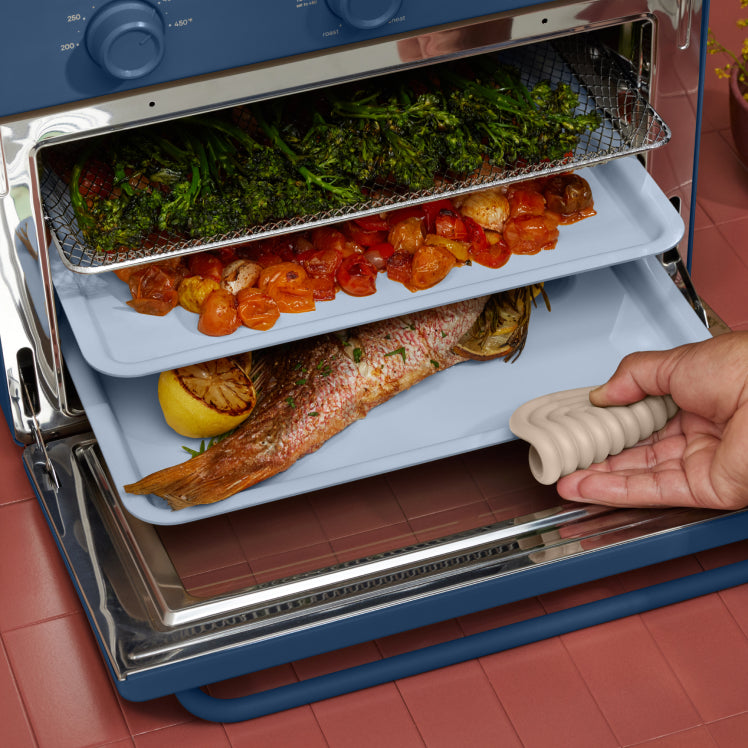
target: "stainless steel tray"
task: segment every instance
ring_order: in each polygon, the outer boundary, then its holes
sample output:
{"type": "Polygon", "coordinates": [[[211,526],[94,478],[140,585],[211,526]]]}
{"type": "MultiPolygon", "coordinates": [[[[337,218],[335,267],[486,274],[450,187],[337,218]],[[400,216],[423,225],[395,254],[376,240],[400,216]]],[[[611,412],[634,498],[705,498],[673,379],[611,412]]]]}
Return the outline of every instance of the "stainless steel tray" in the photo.
{"type": "Polygon", "coordinates": [[[252,226],[239,226],[229,234],[188,239],[164,232],[156,239],[144,237],[138,247],[109,252],[98,252],[88,245],[76,222],[67,184],[51,167],[44,170],[41,189],[46,219],[63,263],[68,268],[81,273],[94,273],[173,255],[231,245],[378,212],[396,205],[406,205],[432,198],[456,195],[489,186],[567,170],[658,147],[669,141],[670,130],[645,99],[630,71],[622,60],[604,48],[592,45],[586,36],[575,36],[556,42],[524,46],[501,54],[500,59],[520,69],[527,87],[546,80],[554,84],[568,83],[580,97],[579,114],[597,110],[602,118],[602,125],[593,132],[582,135],[573,156],[567,159],[517,166],[500,170],[488,167],[457,181],[441,181],[431,189],[408,193],[394,185],[379,181],[369,185],[377,195],[375,199],[322,213],[252,226]]]}

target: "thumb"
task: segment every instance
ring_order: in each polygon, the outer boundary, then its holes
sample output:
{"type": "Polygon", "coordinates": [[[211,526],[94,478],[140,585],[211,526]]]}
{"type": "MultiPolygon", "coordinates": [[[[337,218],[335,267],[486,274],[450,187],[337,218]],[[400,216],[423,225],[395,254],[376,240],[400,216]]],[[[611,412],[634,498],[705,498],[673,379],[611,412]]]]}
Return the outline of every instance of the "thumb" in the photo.
{"type": "Polygon", "coordinates": [[[649,395],[661,396],[671,393],[670,381],[674,370],[689,346],[687,345],[664,351],[650,351],[633,353],[624,357],[614,373],[608,381],[591,391],[589,397],[592,404],[598,406],[606,406],[625,405],[640,401],[649,395]]]}

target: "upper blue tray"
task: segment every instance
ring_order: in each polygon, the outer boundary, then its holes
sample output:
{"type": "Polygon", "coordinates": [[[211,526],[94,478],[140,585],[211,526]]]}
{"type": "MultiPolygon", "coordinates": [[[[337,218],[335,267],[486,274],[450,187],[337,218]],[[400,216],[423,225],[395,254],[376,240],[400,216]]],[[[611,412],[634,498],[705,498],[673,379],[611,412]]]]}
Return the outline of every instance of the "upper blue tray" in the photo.
{"type": "Polygon", "coordinates": [[[140,377],[175,367],[268,346],[452,302],[464,298],[499,291],[612,265],[664,251],[676,245],[685,231],[681,217],[635,157],[626,157],[581,170],[591,187],[597,215],[575,224],[561,227],[557,248],[532,256],[513,256],[504,267],[496,270],[474,265],[455,268],[443,282],[431,289],[414,293],[381,275],[377,280],[378,289],[375,295],[358,299],[339,292],[335,300],[319,303],[315,312],[296,315],[284,314],[270,331],[258,332],[243,327],[230,336],[215,339],[197,332],[197,316],[179,307],[163,318],[139,314],[125,304],[130,297],[128,286],[111,273],[84,275],[68,271],[55,251],[50,253],[54,285],[84,358],[96,370],[113,377],[140,377]]]}

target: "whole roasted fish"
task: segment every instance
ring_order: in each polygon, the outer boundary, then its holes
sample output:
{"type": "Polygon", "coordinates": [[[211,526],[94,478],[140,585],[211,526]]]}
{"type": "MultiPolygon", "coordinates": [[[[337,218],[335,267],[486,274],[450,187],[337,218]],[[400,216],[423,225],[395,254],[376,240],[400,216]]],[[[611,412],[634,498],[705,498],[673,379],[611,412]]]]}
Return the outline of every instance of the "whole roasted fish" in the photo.
{"type": "Polygon", "coordinates": [[[183,463],[161,470],[125,487],[126,492],[137,494],[154,494],[164,498],[173,509],[220,501],[288,468],[304,455],[314,451],[346,426],[363,417],[373,408],[429,376],[465,359],[452,351],[456,344],[471,327],[484,308],[486,296],[405,316],[368,324],[343,333],[324,335],[277,348],[258,356],[262,374],[261,397],[251,417],[232,434],[200,455],[183,463]]]}

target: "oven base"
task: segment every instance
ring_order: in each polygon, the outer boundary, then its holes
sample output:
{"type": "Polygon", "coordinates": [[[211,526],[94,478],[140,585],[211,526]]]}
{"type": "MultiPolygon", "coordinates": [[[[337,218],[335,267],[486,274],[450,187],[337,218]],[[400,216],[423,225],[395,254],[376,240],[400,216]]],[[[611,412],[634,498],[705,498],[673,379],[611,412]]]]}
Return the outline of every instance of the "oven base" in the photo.
{"type": "MultiPolygon", "coordinates": [[[[175,693],[188,709],[204,719],[226,721],[246,719],[535,641],[748,581],[748,564],[738,564],[625,594],[427,649],[235,701],[214,701],[195,691],[202,686],[264,669],[636,569],[748,538],[748,511],[722,514],[676,509],[652,516],[646,509],[632,514],[619,510],[601,514],[599,508],[568,507],[556,526],[541,525],[537,535],[554,536],[545,548],[537,545],[530,529],[547,511],[516,524],[514,555],[459,580],[442,579],[389,603],[385,594],[369,605],[340,603],[325,610],[326,617],[288,615],[274,629],[248,624],[241,609],[220,617],[164,628],[148,601],[153,591],[124,549],[121,521],[135,533],[147,527],[124,515],[116,519],[77,467],[61,476],[60,492],[52,488],[36,447],[28,447],[24,456],[27,470],[51,530],[81,600],[117,690],[127,700],[144,701],[175,693]],[[607,531],[586,536],[595,549],[582,549],[580,533],[568,543],[555,542],[566,532],[574,536],[578,524],[608,522],[607,531]],[[66,500],[76,494],[70,486],[78,485],[77,501],[66,500]],[[532,556],[531,562],[523,565],[517,561],[532,556]],[[611,544],[600,547],[608,535],[611,544]]],[[[129,550],[137,554],[143,548],[129,538],[129,550]]]]}

